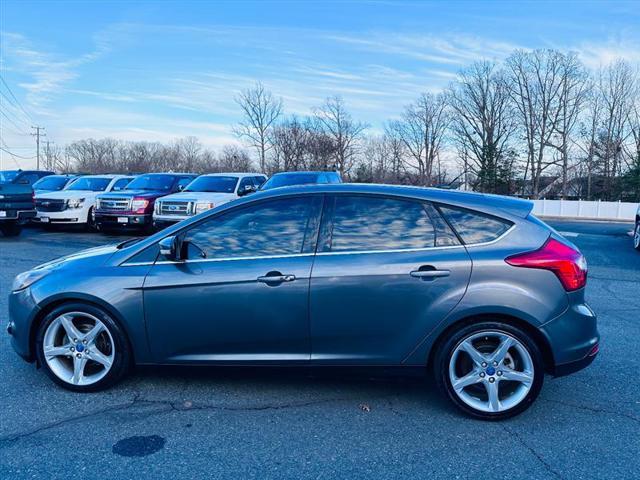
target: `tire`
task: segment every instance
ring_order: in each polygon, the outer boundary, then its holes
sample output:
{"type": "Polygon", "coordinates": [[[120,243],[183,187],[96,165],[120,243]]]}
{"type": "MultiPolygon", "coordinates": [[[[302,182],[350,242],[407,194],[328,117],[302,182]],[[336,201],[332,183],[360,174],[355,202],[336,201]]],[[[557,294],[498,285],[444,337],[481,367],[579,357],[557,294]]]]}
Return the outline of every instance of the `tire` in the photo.
{"type": "Polygon", "coordinates": [[[94,211],[94,207],[91,207],[87,213],[86,230],[86,231],[91,232],[95,232],[99,230],[97,225],[95,221],[94,211]]]}
{"type": "Polygon", "coordinates": [[[5,237],[14,237],[20,234],[22,230],[22,226],[15,222],[5,222],[0,225],[0,230],[5,237]]]}
{"type": "Polygon", "coordinates": [[[36,334],[35,347],[38,362],[53,381],[58,385],[66,389],[77,392],[92,392],[107,389],[122,379],[127,373],[131,365],[132,356],[128,340],[123,330],[113,318],[101,309],[87,304],[74,302],[61,305],[50,312],[41,323],[36,334]],[[105,328],[96,335],[95,341],[82,344],[85,336],[90,338],[92,330],[99,322],[105,328]],[[79,335],[75,343],[70,337],[68,324],[63,321],[63,317],[69,319],[79,335]],[[78,362],[80,373],[75,381],[76,361],[78,362]],[[45,354],[45,345],[48,352],[54,355],[45,354]],[[105,366],[108,360],[110,363],[109,367],[105,366]]]}
{"type": "Polygon", "coordinates": [[[492,421],[505,419],[518,415],[527,409],[537,397],[541,390],[544,378],[544,364],[540,349],[529,335],[517,327],[497,321],[486,321],[464,326],[448,335],[438,346],[434,358],[434,377],[439,388],[452,403],[467,415],[479,419],[492,421]],[[506,346],[504,359],[495,364],[490,360],[493,355],[500,359],[498,346],[506,346]],[[466,350],[481,352],[480,356],[469,354],[466,350]],[[452,381],[456,381],[457,391],[453,385],[452,381]],[[489,392],[496,392],[491,397],[489,392]],[[469,342],[473,348],[468,347],[469,342]]]}
{"type": "Polygon", "coordinates": [[[634,238],[633,236],[634,242],[634,248],[639,251],[640,251],[640,220],[638,220],[635,225],[634,234],[634,238]]]}

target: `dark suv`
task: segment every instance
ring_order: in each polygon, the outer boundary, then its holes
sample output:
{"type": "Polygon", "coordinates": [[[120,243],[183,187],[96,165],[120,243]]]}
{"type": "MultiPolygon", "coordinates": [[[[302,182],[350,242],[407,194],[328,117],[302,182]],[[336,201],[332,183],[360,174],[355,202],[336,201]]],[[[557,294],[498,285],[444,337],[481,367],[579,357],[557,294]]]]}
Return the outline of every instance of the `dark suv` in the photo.
{"type": "Polygon", "coordinates": [[[187,185],[197,176],[196,174],[156,173],[139,175],[122,191],[98,195],[96,204],[95,215],[96,226],[102,230],[131,227],[151,230],[153,225],[152,217],[155,200],[164,196],[181,191],[187,185]]]}
{"type": "Polygon", "coordinates": [[[33,184],[37,182],[42,178],[53,174],[53,172],[32,170],[31,171],[19,170],[6,170],[0,172],[0,230],[6,236],[15,236],[19,234],[23,225],[31,218],[35,217],[36,213],[34,201],[33,184]]]}

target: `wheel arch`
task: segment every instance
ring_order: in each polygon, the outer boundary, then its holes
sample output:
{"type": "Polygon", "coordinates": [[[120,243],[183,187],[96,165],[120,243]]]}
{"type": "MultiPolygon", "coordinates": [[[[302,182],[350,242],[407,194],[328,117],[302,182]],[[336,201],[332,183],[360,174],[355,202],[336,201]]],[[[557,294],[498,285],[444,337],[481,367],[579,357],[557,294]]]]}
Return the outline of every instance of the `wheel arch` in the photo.
{"type": "Polygon", "coordinates": [[[115,321],[125,334],[125,338],[129,348],[132,364],[135,364],[136,353],[131,340],[131,333],[127,327],[126,323],[117,310],[107,303],[98,298],[86,295],[78,294],[71,296],[54,296],[39,306],[40,308],[31,323],[29,334],[29,344],[30,354],[33,359],[38,362],[35,352],[36,346],[35,344],[37,332],[47,315],[57,308],[66,304],[77,303],[82,304],[103,310],[115,321]]]}
{"type": "Polygon", "coordinates": [[[552,373],[555,365],[553,353],[548,339],[542,331],[524,320],[516,316],[502,313],[481,313],[467,316],[459,319],[449,325],[442,331],[438,335],[433,342],[428,354],[427,363],[427,369],[431,369],[438,351],[450,335],[457,330],[466,326],[485,321],[499,321],[521,329],[531,337],[541,351],[546,372],[552,373]]]}

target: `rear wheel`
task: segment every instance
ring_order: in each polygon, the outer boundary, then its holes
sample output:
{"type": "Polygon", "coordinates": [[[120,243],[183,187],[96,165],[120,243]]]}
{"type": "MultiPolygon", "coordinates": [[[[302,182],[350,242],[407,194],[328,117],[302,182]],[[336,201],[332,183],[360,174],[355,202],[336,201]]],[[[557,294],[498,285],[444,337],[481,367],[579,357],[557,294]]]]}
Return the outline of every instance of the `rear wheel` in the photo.
{"type": "Polygon", "coordinates": [[[131,357],[129,346],[123,331],[115,321],[101,309],[86,304],[68,304],[57,308],[47,315],[38,330],[36,338],[36,352],[39,362],[53,381],[64,388],[75,391],[95,391],[105,389],[120,380],[127,372],[131,357]]]}
{"type": "Polygon", "coordinates": [[[4,236],[9,237],[18,236],[22,230],[22,226],[15,222],[2,222],[0,225],[0,230],[4,236]]]}
{"type": "Polygon", "coordinates": [[[501,322],[484,322],[464,327],[450,335],[441,345],[435,357],[435,377],[440,388],[456,406],[466,413],[474,417],[487,420],[500,420],[519,414],[528,408],[538,395],[543,384],[544,368],[541,353],[534,341],[522,330],[501,322]]]}
{"type": "Polygon", "coordinates": [[[634,231],[634,247],[635,249],[640,251],[640,221],[639,219],[636,223],[634,231]]]}
{"type": "Polygon", "coordinates": [[[98,230],[95,219],[95,214],[94,209],[95,208],[91,207],[88,212],[87,215],[86,227],[87,231],[93,232],[98,230]]]}

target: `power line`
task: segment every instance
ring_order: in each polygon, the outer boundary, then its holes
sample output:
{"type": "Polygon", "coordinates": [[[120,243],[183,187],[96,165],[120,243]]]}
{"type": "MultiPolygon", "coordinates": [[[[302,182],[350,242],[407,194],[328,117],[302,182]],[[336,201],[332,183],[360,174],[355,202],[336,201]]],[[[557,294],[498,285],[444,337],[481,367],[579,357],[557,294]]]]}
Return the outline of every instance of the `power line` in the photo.
{"type": "Polygon", "coordinates": [[[8,117],[4,111],[0,110],[0,114],[8,120],[17,130],[23,132],[20,134],[25,135],[29,135],[28,133],[23,131],[20,126],[18,126],[9,116],[8,117]]]}
{"type": "Polygon", "coordinates": [[[31,121],[34,121],[32,116],[28,113],[14,94],[13,92],[2,76],[0,74],[0,80],[4,85],[8,91],[19,107],[31,121]]]}
{"type": "Polygon", "coordinates": [[[2,147],[0,147],[0,150],[14,157],[26,160],[31,160],[35,158],[37,157],[27,157],[19,155],[16,154],[2,147]]]}
{"type": "MultiPolygon", "coordinates": [[[[6,99],[9,104],[15,109],[19,108],[17,104],[6,95],[5,94],[5,93],[0,90],[0,96],[1,96],[6,99]]],[[[17,110],[18,113],[23,114],[21,118],[27,123],[30,123],[30,118],[25,115],[19,110],[17,110]]]]}

